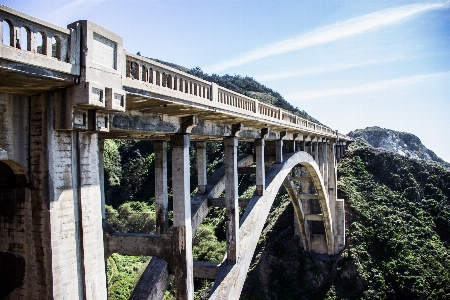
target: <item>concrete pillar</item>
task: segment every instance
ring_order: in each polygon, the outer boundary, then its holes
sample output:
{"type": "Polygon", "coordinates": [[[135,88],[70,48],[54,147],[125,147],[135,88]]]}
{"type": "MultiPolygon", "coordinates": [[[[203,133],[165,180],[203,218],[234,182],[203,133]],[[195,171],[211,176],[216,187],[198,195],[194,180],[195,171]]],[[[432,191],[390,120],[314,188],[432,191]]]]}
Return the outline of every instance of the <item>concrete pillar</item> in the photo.
{"type": "Polygon", "coordinates": [[[341,149],[340,144],[338,141],[335,145],[336,151],[336,161],[339,162],[341,157],[341,149]]]}
{"type": "Polygon", "coordinates": [[[328,184],[329,202],[330,212],[333,222],[333,228],[335,228],[335,207],[337,196],[337,178],[335,154],[335,147],[334,141],[335,140],[331,139],[327,154],[328,158],[328,184]]]}
{"type": "Polygon", "coordinates": [[[276,140],[275,143],[276,160],[275,163],[281,164],[283,161],[283,155],[282,150],[283,146],[283,142],[280,138],[280,140],[276,140]]]}
{"type": "Polygon", "coordinates": [[[207,180],[206,159],[206,142],[202,141],[196,143],[197,151],[197,157],[198,179],[198,194],[203,195],[206,191],[207,180]]]}
{"type": "Polygon", "coordinates": [[[312,138],[311,140],[307,145],[307,151],[312,157],[313,153],[313,143],[312,138]]]}
{"type": "Polygon", "coordinates": [[[155,163],[155,192],[156,214],[156,234],[162,234],[166,232],[168,228],[168,204],[167,171],[167,141],[154,141],[155,163]]]}
{"type": "Polygon", "coordinates": [[[328,158],[329,160],[328,153],[328,146],[329,148],[328,142],[326,139],[323,144],[323,155],[324,167],[324,171],[323,175],[324,183],[325,188],[327,188],[328,182],[328,158]]]}
{"type": "Polygon", "coordinates": [[[253,146],[254,143],[250,142],[247,142],[246,145],[246,153],[249,154],[253,154],[253,148],[254,144],[253,146]]]}
{"type": "Polygon", "coordinates": [[[98,157],[98,163],[99,175],[100,187],[101,203],[101,207],[102,219],[104,220],[106,219],[105,210],[105,198],[104,177],[104,140],[99,138],[98,143],[99,152],[98,157]]]}
{"type": "Polygon", "coordinates": [[[193,299],[194,295],[193,276],[192,238],[191,213],[190,190],[190,178],[189,149],[190,137],[185,133],[180,135],[173,135],[170,140],[172,151],[172,170],[173,210],[173,216],[174,220],[173,227],[173,251],[175,284],[176,288],[176,299],[193,299]]]}
{"type": "Polygon", "coordinates": [[[321,138],[318,142],[318,157],[319,165],[318,163],[320,173],[321,173],[323,179],[324,171],[324,165],[323,148],[323,143],[321,138]]]}
{"type": "Polygon", "coordinates": [[[238,247],[239,243],[239,221],[238,198],[238,182],[237,159],[237,149],[238,141],[236,137],[228,137],[224,138],[225,158],[225,192],[226,214],[226,234],[227,256],[227,263],[232,264],[236,263],[237,259],[238,259],[237,254],[239,251],[238,247]]]}
{"type": "Polygon", "coordinates": [[[264,152],[264,139],[256,139],[255,142],[256,162],[255,160],[256,166],[256,194],[260,196],[262,196],[264,192],[265,188],[265,173],[264,152]]]}
{"type": "Polygon", "coordinates": [[[320,165],[319,160],[319,143],[318,138],[316,138],[314,150],[314,156],[315,162],[318,164],[316,165],[320,165]]]}

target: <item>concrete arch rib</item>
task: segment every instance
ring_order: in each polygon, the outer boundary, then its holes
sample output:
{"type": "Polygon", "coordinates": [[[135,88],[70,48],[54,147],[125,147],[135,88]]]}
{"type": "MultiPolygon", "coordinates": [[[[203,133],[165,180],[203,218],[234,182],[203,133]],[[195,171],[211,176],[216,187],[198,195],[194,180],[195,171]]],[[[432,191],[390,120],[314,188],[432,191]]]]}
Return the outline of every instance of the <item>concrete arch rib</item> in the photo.
{"type": "Polygon", "coordinates": [[[310,175],[317,192],[324,221],[328,250],[329,255],[334,254],[333,231],[328,202],[328,194],[325,189],[323,180],[320,174],[319,168],[312,156],[305,152],[301,152],[291,153],[283,155],[283,164],[274,164],[266,173],[266,188],[263,196],[253,196],[240,223],[240,249],[237,263],[233,265],[229,265],[223,264],[216,279],[210,299],[239,299],[240,294],[260,235],[276,195],[284,180],[291,170],[298,164],[306,168],[310,175]]]}

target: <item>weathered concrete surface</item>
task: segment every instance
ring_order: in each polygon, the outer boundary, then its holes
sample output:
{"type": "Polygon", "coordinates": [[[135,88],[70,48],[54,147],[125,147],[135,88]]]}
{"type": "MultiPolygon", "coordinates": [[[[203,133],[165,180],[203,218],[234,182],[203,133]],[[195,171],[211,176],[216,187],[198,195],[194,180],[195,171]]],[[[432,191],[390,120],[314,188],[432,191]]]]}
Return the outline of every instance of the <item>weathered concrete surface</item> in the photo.
{"type": "Polygon", "coordinates": [[[136,285],[129,299],[130,300],[157,300],[162,299],[167,288],[170,282],[170,278],[169,274],[168,265],[166,261],[162,259],[154,257],[151,260],[149,264],[136,285]]]}
{"type": "MultiPolygon", "coordinates": [[[[285,178],[298,163],[307,168],[320,195],[319,199],[326,203],[326,197],[323,193],[324,188],[318,167],[313,157],[304,152],[298,152],[293,154],[285,154],[283,158],[284,164],[274,164],[266,174],[266,190],[263,196],[254,196],[251,200],[249,205],[241,221],[240,232],[240,245],[237,263],[233,265],[223,265],[215,282],[212,294],[210,299],[238,299],[244,283],[250,263],[260,235],[272,204],[279,189],[285,178]]],[[[329,211],[327,208],[323,213],[328,214],[328,218],[324,217],[324,222],[330,222],[329,211]]],[[[328,225],[327,233],[331,235],[332,230],[331,225],[328,225]]],[[[331,247],[330,252],[335,251],[330,244],[331,247]]]]}

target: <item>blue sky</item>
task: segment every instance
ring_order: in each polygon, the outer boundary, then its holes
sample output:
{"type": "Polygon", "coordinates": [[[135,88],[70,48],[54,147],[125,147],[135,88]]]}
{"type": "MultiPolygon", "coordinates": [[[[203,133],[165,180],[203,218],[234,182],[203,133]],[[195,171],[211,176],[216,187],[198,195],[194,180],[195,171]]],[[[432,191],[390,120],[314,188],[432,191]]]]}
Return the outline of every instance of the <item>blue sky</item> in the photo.
{"type": "Polygon", "coordinates": [[[327,125],[344,133],[369,126],[378,126],[412,133],[418,136],[425,145],[446,161],[450,161],[450,11],[450,1],[347,1],[343,0],[287,1],[267,1],[261,0],[231,1],[211,0],[207,1],[79,0],[75,1],[53,0],[1,0],[3,4],[63,27],[77,20],[88,19],[124,37],[124,46],[128,51],[171,62],[190,68],[198,66],[208,73],[250,76],[280,93],[291,103],[327,125]]]}

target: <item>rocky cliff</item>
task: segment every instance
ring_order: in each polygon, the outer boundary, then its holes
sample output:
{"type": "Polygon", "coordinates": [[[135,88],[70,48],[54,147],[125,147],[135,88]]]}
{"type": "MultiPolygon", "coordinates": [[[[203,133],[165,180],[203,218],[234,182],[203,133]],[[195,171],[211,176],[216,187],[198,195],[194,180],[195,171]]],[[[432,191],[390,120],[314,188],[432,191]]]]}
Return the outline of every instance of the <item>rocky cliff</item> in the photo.
{"type": "Polygon", "coordinates": [[[394,153],[407,157],[415,159],[422,159],[435,162],[448,169],[450,169],[450,164],[438,157],[435,153],[424,146],[418,137],[410,133],[391,130],[375,126],[373,127],[368,127],[364,129],[357,129],[347,134],[354,138],[361,138],[370,144],[373,148],[381,148],[394,153]]]}

